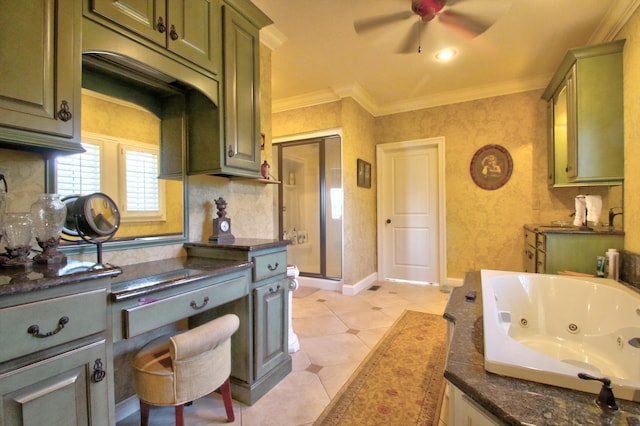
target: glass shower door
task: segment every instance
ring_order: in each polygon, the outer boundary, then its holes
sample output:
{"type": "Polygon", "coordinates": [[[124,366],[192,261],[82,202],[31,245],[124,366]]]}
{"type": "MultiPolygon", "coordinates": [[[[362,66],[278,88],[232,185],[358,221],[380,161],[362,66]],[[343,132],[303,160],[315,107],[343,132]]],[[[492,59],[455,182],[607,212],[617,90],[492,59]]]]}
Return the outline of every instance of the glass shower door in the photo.
{"type": "Polygon", "coordinates": [[[288,247],[289,263],[297,265],[302,275],[320,278],[340,279],[342,275],[342,197],[341,154],[340,138],[333,137],[278,144],[278,152],[281,187],[281,215],[280,219],[282,235],[292,241],[288,247]]]}

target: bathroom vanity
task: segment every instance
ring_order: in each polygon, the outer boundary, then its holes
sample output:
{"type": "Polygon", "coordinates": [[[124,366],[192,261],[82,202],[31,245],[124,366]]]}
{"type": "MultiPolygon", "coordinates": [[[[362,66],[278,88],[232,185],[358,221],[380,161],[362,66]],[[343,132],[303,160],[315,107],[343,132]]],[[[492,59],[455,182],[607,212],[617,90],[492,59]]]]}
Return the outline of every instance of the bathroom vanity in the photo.
{"type": "Polygon", "coordinates": [[[109,426],[114,423],[113,372],[110,367],[111,351],[109,320],[111,316],[107,306],[112,277],[121,273],[120,268],[107,265],[95,269],[93,264],[70,261],[64,267],[48,267],[41,265],[31,265],[12,268],[0,267],[0,338],[2,345],[0,352],[0,393],[2,400],[0,419],[2,425],[88,424],[109,426]]]}
{"type": "Polygon", "coordinates": [[[482,290],[479,272],[466,273],[463,286],[454,288],[443,316],[448,320],[448,355],[444,373],[448,388],[449,408],[449,424],[483,425],[492,424],[501,425],[544,424],[578,424],[583,425],[622,424],[627,425],[627,417],[640,418],[640,403],[617,399],[620,411],[611,413],[603,412],[594,402],[600,388],[599,383],[593,382],[594,393],[587,393],[503,376],[487,372],[484,367],[484,351],[482,290]],[[465,296],[471,290],[477,291],[477,297],[474,302],[467,300],[465,296]]]}
{"type": "Polygon", "coordinates": [[[547,225],[524,225],[524,256],[523,260],[524,272],[544,273],[555,274],[562,271],[570,271],[596,275],[596,257],[605,255],[606,251],[610,248],[622,251],[624,243],[624,233],[620,231],[610,231],[605,228],[590,230],[583,230],[579,227],[573,226],[547,225]]]}
{"type": "Polygon", "coordinates": [[[193,327],[227,312],[240,316],[241,326],[232,339],[232,392],[235,399],[252,405],[292,370],[291,358],[288,353],[288,290],[286,241],[251,239],[238,239],[228,244],[187,243],[188,257],[147,262],[119,267],[70,260],[66,266],[48,268],[33,264],[25,268],[0,268],[0,314],[2,346],[0,350],[0,390],[2,398],[0,425],[89,424],[114,425],[121,407],[137,409],[132,383],[130,357],[151,338],[187,327],[193,327]]]}

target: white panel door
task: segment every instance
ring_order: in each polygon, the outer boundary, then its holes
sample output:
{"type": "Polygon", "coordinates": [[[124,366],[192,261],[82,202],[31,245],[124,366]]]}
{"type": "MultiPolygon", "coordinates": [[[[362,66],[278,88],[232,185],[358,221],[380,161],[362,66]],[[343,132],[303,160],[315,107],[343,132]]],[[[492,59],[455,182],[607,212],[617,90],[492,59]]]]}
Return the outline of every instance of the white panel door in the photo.
{"type": "Polygon", "coordinates": [[[383,222],[381,226],[381,248],[382,252],[381,279],[389,279],[438,283],[440,279],[439,226],[439,154],[437,145],[425,143],[379,149],[378,165],[381,169],[379,196],[381,196],[379,220],[383,222]]]}

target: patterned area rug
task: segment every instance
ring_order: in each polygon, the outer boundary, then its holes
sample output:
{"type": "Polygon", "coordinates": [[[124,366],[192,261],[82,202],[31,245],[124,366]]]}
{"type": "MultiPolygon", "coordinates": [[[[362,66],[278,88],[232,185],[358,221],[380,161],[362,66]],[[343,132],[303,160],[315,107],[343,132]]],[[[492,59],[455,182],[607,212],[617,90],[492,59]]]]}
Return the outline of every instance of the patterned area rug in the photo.
{"type": "Polygon", "coordinates": [[[405,311],[361,364],[316,421],[313,426],[359,425],[376,426],[437,425],[444,391],[444,381],[443,374],[446,355],[446,320],[440,315],[409,311],[405,311]]]}

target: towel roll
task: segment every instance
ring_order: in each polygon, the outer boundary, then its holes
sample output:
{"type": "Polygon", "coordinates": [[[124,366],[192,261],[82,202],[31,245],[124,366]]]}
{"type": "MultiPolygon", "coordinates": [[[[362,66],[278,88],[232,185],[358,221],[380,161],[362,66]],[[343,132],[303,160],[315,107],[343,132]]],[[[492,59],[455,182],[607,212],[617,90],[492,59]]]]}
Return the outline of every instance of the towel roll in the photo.
{"type": "Polygon", "coordinates": [[[575,207],[574,226],[582,226],[586,221],[587,208],[586,205],[585,195],[579,195],[575,197],[575,207]]]}
{"type": "Polygon", "coordinates": [[[597,226],[599,223],[599,219],[601,214],[602,206],[602,200],[600,195],[586,195],[587,220],[591,222],[597,226]]]}

